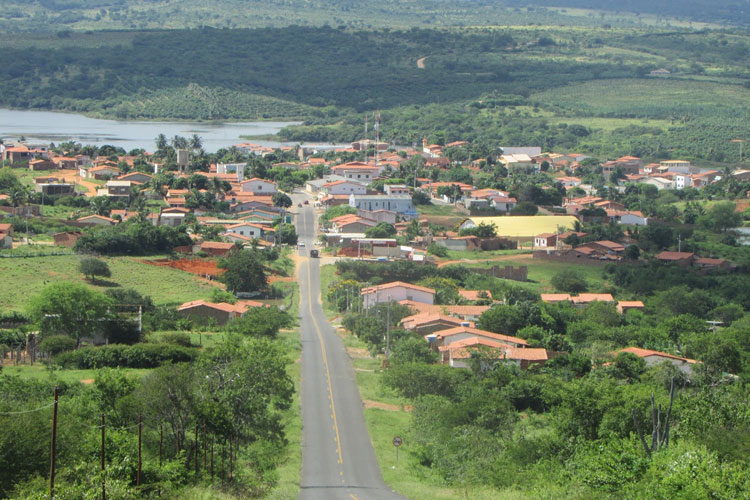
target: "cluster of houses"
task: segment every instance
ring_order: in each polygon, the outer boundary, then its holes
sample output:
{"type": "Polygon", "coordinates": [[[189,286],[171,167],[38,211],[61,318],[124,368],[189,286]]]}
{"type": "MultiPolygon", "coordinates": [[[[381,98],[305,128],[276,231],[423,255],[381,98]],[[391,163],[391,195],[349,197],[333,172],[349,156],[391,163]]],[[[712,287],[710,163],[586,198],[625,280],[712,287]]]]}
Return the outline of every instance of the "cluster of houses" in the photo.
{"type": "MultiPolygon", "coordinates": [[[[149,213],[145,218],[156,226],[177,227],[184,223],[186,216],[193,214],[199,224],[220,228],[220,233],[229,246],[269,245],[274,241],[275,233],[273,222],[283,216],[288,219],[281,208],[274,206],[273,197],[278,191],[276,182],[258,178],[244,178],[245,164],[219,164],[210,166],[210,171],[200,173],[210,179],[215,177],[229,184],[230,189],[225,192],[213,192],[209,195],[227,202],[230,215],[223,218],[206,215],[203,209],[188,207],[188,198],[193,191],[186,189],[169,189],[165,186],[160,190],[151,186],[153,175],[135,171],[107,181],[97,194],[118,200],[129,201],[134,194],[134,186],[140,195],[152,200],[162,200],[165,204],[156,212],[149,213]]],[[[78,218],[73,222],[80,227],[114,225],[138,216],[137,212],[122,209],[111,210],[109,216],[91,215],[78,218]]],[[[80,233],[68,232],[55,235],[55,241],[66,246],[73,246],[80,233]]],[[[197,241],[193,251],[204,251],[200,246],[201,241],[197,241]]],[[[187,177],[186,173],[180,173],[177,177],[187,177]]],[[[200,193],[209,194],[204,188],[200,193]]]]}
{"type": "MultiPolygon", "coordinates": [[[[659,190],[665,189],[678,190],[689,188],[700,189],[722,178],[722,173],[718,170],[696,166],[685,160],[665,160],[658,163],[644,164],[641,158],[630,156],[624,156],[615,160],[608,161],[602,164],[602,172],[606,179],[611,179],[614,173],[622,174],[617,178],[617,183],[622,186],[629,183],[652,185],[659,190]]],[[[547,154],[547,161],[551,161],[556,170],[563,170],[570,171],[574,176],[557,178],[568,189],[579,188],[589,193],[593,191],[592,186],[582,184],[582,180],[575,176],[575,172],[581,167],[580,160],[573,161],[568,157],[559,159],[553,154],[547,154]]],[[[741,170],[731,174],[736,178],[743,181],[750,179],[750,171],[741,170]]]]}
{"type": "MultiPolygon", "coordinates": [[[[526,340],[516,337],[499,334],[475,328],[475,322],[483,312],[489,309],[490,305],[468,305],[442,306],[434,304],[435,289],[398,281],[361,289],[363,307],[368,309],[379,303],[396,302],[407,306],[416,313],[403,318],[400,323],[404,329],[423,335],[431,348],[440,354],[441,363],[457,368],[469,368],[469,360],[479,349],[483,349],[483,356],[514,363],[524,369],[533,364],[544,364],[548,358],[547,350],[540,348],[529,348],[526,340]]],[[[481,295],[491,298],[489,292],[465,290],[462,295],[469,300],[479,300],[481,295]]]]}
{"type": "MultiPolygon", "coordinates": [[[[439,354],[440,363],[456,368],[469,368],[473,356],[480,355],[483,363],[503,362],[512,363],[524,370],[535,364],[543,365],[548,359],[564,353],[551,352],[543,348],[532,348],[523,338],[477,329],[475,323],[484,312],[490,309],[491,305],[434,305],[435,289],[397,281],[361,289],[363,307],[368,309],[379,303],[395,302],[409,307],[415,313],[402,319],[399,324],[405,330],[422,335],[431,348],[439,354]]],[[[648,367],[667,361],[688,375],[697,361],[661,352],[634,347],[627,347],[611,354],[616,355],[622,352],[631,353],[643,359],[648,367]]],[[[542,294],[542,300],[551,303],[567,301],[579,308],[597,301],[609,303],[615,302],[611,294],[581,294],[574,296],[566,294],[542,294]]],[[[644,306],[641,301],[618,301],[617,309],[621,314],[631,310],[642,310],[644,306]]],[[[481,298],[493,298],[488,291],[462,290],[462,295],[468,300],[476,301],[481,298]]]]}

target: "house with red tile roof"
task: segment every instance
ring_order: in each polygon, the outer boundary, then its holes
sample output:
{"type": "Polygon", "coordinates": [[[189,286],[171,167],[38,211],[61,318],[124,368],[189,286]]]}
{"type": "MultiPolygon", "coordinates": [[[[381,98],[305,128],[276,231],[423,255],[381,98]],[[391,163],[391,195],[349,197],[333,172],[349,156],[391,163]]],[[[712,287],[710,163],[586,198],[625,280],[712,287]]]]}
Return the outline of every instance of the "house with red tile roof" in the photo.
{"type": "Polygon", "coordinates": [[[630,310],[644,310],[645,307],[642,301],[618,301],[616,307],[618,312],[623,314],[630,310]]]}
{"type": "Polygon", "coordinates": [[[248,309],[252,307],[265,307],[266,305],[260,302],[252,301],[239,301],[233,304],[222,302],[218,303],[214,303],[203,300],[194,300],[196,301],[187,302],[178,307],[178,314],[182,317],[189,318],[202,323],[212,322],[217,325],[223,325],[233,319],[244,316],[248,309]]]}
{"type": "Polygon", "coordinates": [[[528,346],[527,341],[522,338],[494,333],[468,326],[459,326],[447,329],[441,330],[425,336],[426,339],[435,347],[445,346],[474,337],[504,344],[511,347],[524,347],[528,346]]]}
{"type": "Polygon", "coordinates": [[[655,256],[656,259],[662,262],[669,263],[674,263],[682,267],[688,267],[692,266],[696,257],[695,253],[689,252],[681,252],[663,251],[655,256]]]}
{"type": "Polygon", "coordinates": [[[690,374],[693,368],[698,362],[697,360],[682,357],[658,351],[634,347],[628,347],[617,351],[613,354],[626,353],[630,353],[635,355],[642,359],[646,362],[646,366],[649,367],[660,364],[667,361],[677,368],[686,375],[690,374]]]}
{"type": "Polygon", "coordinates": [[[376,304],[385,302],[407,300],[429,304],[434,304],[435,290],[433,289],[399,281],[388,283],[371,287],[363,288],[361,292],[364,307],[368,308],[376,304]]]}
{"type": "Polygon", "coordinates": [[[13,248],[12,247],[14,230],[12,224],[0,224],[0,248],[5,249],[13,248]]]}
{"type": "Polygon", "coordinates": [[[411,330],[424,335],[439,331],[462,326],[474,326],[474,322],[468,322],[458,318],[438,313],[431,313],[427,312],[405,317],[400,322],[401,326],[406,330],[411,330]]]}

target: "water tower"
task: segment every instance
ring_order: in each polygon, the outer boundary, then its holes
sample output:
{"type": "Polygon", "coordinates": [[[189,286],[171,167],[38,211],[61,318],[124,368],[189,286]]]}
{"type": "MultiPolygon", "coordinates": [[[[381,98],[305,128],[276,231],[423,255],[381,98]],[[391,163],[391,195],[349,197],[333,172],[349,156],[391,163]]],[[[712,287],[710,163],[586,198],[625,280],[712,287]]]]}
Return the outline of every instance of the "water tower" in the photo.
{"type": "Polygon", "coordinates": [[[177,149],[176,152],[176,160],[178,168],[179,173],[184,173],[189,165],[189,150],[183,149],[177,149]]]}

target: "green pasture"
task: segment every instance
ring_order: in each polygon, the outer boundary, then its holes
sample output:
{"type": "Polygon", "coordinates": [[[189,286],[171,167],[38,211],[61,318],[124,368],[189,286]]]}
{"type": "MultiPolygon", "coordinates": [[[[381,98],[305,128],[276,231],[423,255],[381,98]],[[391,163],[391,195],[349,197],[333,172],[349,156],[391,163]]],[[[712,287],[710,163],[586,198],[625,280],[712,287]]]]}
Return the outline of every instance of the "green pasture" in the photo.
{"type": "Polygon", "coordinates": [[[151,296],[155,304],[180,303],[209,297],[212,289],[219,285],[215,282],[209,282],[189,273],[163,266],[156,266],[143,263],[144,259],[128,257],[114,257],[104,258],[112,273],[111,277],[93,284],[86,281],[77,269],[81,257],[74,255],[24,258],[10,258],[0,259],[0,274],[3,284],[0,288],[0,310],[12,310],[23,311],[28,301],[29,297],[39,293],[45,286],[60,281],[83,283],[102,292],[113,287],[133,288],[143,295],[151,296]]]}

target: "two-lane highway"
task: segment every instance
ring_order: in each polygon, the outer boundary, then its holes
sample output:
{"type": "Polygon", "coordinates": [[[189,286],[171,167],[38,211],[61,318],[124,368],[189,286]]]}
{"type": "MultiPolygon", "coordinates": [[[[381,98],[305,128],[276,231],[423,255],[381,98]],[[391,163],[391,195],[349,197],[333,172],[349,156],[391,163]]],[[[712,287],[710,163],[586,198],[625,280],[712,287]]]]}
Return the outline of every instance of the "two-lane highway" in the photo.
{"type": "MultiPolygon", "coordinates": [[[[303,421],[302,450],[303,461],[300,500],[392,500],[405,498],[396,494],[384,483],[366,426],[362,402],[352,366],[342,342],[326,319],[321,306],[319,259],[305,259],[299,269],[302,360],[301,400],[303,421]]],[[[316,215],[311,206],[303,205],[297,218],[297,227],[301,242],[305,242],[304,254],[308,255],[316,239],[316,215]]]]}

